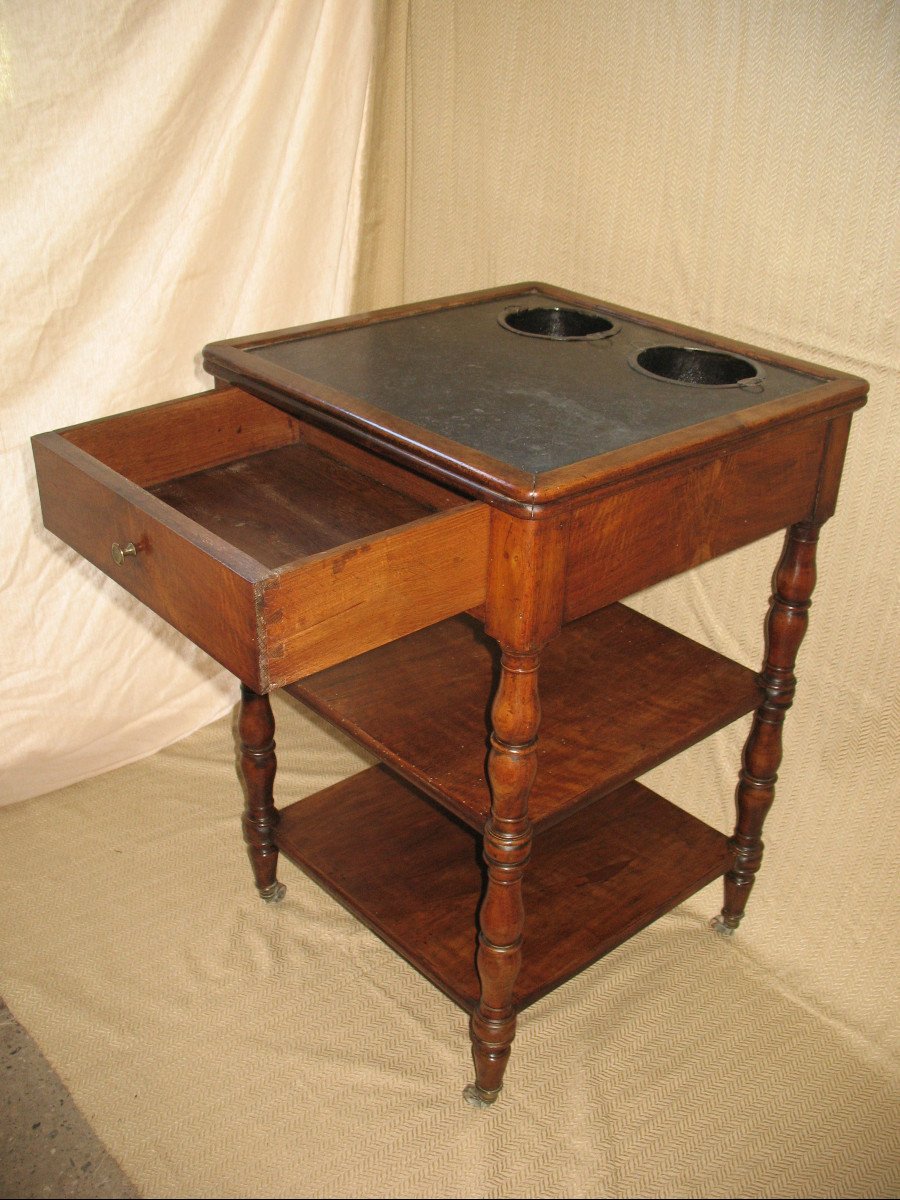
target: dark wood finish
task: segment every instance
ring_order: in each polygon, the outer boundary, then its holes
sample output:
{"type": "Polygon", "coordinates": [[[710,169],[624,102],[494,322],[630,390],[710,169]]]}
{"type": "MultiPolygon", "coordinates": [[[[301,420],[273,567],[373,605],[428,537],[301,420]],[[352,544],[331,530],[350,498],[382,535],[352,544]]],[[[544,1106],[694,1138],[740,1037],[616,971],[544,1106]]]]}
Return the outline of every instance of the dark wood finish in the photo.
{"type": "Polygon", "coordinates": [[[343,453],[325,435],[305,433],[300,442],[156,485],[151,491],[166,504],[250,554],[273,571],[262,580],[257,597],[258,613],[265,635],[265,655],[270,689],[328,665],[335,659],[370,649],[373,643],[400,636],[432,620],[481,604],[486,590],[489,511],[426,482],[399,492],[382,480],[404,485],[406,473],[388,464],[372,463],[375,474],[357,468],[368,466],[368,457],[343,453]],[[407,491],[438,500],[442,511],[438,514],[407,491]]]}
{"type": "Polygon", "coordinates": [[[266,570],[252,558],[176,512],[141,487],[124,478],[57,434],[48,434],[32,440],[45,526],[241,679],[265,691],[265,673],[258,650],[257,591],[266,570]],[[138,553],[119,566],[111,557],[111,545],[133,543],[138,553]]]}
{"type": "Polygon", "coordinates": [[[806,631],[812,592],[816,581],[816,549],[820,528],[810,524],[797,524],[790,530],[775,576],[775,587],[766,624],[767,655],[761,678],[765,689],[765,699],[756,712],[750,734],[745,746],[737,793],[737,822],[732,841],[736,856],[734,867],[725,878],[725,903],[719,920],[726,929],[733,930],[740,923],[762,859],[763,847],[761,836],[764,822],[773,801],[778,768],[782,758],[782,729],[786,713],[793,703],[796,687],[794,669],[797,653],[806,631]]]}
{"type": "Polygon", "coordinates": [[[522,521],[496,509],[491,516],[490,568],[487,592],[485,630],[506,651],[523,654],[538,652],[560,629],[563,617],[563,599],[566,587],[566,559],[569,521],[568,512],[557,513],[541,521],[522,521]]]}
{"type": "Polygon", "coordinates": [[[216,391],[35,438],[35,456],[46,526],[234,671],[244,683],[240,721],[245,834],[260,892],[277,900],[276,858],[280,846],[468,1011],[477,1078],[465,1094],[476,1105],[493,1102],[501,1086],[519,1010],[720,874],[726,874],[723,930],[739,922],[762,855],[761,833],[781,756],[781,724],[794,692],[793,664],[807,620],[818,528],[834,511],[852,412],[865,403],[864,380],[541,284],[528,283],[209,346],[204,358],[218,379],[216,391]],[[786,526],[792,526],[768,618],[766,663],[761,677],[615,603],[628,594],[786,526]],[[381,766],[276,813],[272,793],[276,759],[267,690],[282,685],[374,750],[408,782],[381,766]],[[729,840],[634,782],[636,775],[755,708],[740,779],[736,831],[729,840]],[[511,304],[586,308],[617,327],[604,341],[574,343],[521,337],[499,324],[511,304]],[[675,346],[656,360],[737,367],[707,388],[686,377],[675,383],[634,370],[635,356],[660,345],[675,346]]]}
{"type": "Polygon", "coordinates": [[[277,572],[262,590],[260,616],[267,629],[269,687],[280,686],[442,619],[450,614],[468,610],[483,602],[486,584],[489,513],[482,504],[467,503],[396,529],[347,543],[335,552],[316,556],[277,572]]]}
{"type": "MultiPolygon", "coordinates": [[[[542,725],[537,749],[538,773],[528,810],[536,830],[541,830],[758,707],[762,695],[754,672],[618,603],[569,624],[543,650],[541,664],[542,725]]],[[[485,767],[490,729],[488,706],[499,676],[499,650],[474,620],[460,616],[288,686],[286,690],[336,724],[479,832],[488,818],[490,803],[485,767]],[[408,720],[410,696],[416,697],[416,720],[408,720]]]]}
{"type": "Polygon", "coordinates": [[[499,1093],[516,1026],[514,990],[522,962],[522,939],[525,917],[522,889],[525,870],[530,857],[533,827],[528,815],[528,800],[537,770],[536,743],[540,717],[537,682],[539,654],[501,653],[500,679],[492,707],[492,730],[488,760],[488,774],[492,799],[490,816],[485,824],[482,853],[487,870],[486,890],[479,910],[479,934],[476,961],[481,993],[472,1014],[470,1027],[476,1076],[472,1098],[484,1103],[492,1103],[499,1093]]]}
{"type": "Polygon", "coordinates": [[[239,769],[245,788],[245,807],[242,819],[243,832],[257,887],[265,901],[281,900],[285,888],[276,879],[278,852],[276,834],[279,818],[273,799],[273,787],[276,770],[275,744],[274,739],[275,725],[269,699],[242,685],[238,730],[240,741],[239,769]]]}
{"type": "Polygon", "coordinates": [[[420,519],[433,510],[386,487],[304,443],[293,444],[157,484],[149,490],[165,504],[240,549],[273,571],[293,562],[420,519]]]}
{"type": "Polygon", "coordinates": [[[145,487],[297,441],[301,424],[289,415],[236,388],[228,387],[158,404],[60,430],[65,439],[136,484],[145,487]]]}
{"type": "MultiPolygon", "coordinates": [[[[282,809],[277,835],[279,848],[467,1012],[472,1012],[481,994],[476,965],[478,910],[485,885],[478,838],[383,767],[375,767],[282,809]],[[359,830],[366,830],[367,854],[359,855],[359,830]]],[[[726,837],[639,784],[632,782],[535,838],[523,885],[525,917],[521,967],[513,991],[517,1011],[536,1001],[723,873],[733,861],[726,837]]]]}
{"type": "Polygon", "coordinates": [[[821,525],[834,514],[851,425],[851,414],[847,413],[832,420],[828,426],[827,437],[814,508],[806,515],[806,519],[821,525]]]}
{"type": "Polygon", "coordinates": [[[490,815],[484,827],[482,854],[487,872],[486,887],[479,911],[479,932],[476,962],[481,991],[469,1023],[476,1077],[466,1096],[476,1104],[492,1104],[499,1094],[516,1027],[515,985],[521,968],[524,924],[523,882],[531,851],[533,827],[529,814],[529,799],[537,771],[537,742],[541,716],[538,682],[541,649],[561,628],[567,524],[559,521],[524,522],[497,511],[491,520],[490,579],[486,604],[486,628],[500,647],[500,675],[492,703],[487,772],[491,797],[490,815]]]}
{"type": "Polygon", "coordinates": [[[483,602],[486,588],[489,512],[481,505],[449,494],[430,483],[398,491],[391,484],[404,482],[401,469],[336,457],[317,434],[306,440],[298,423],[262,402],[230,389],[157,406],[33,439],[45,526],[260,693],[483,602]],[[131,543],[137,551],[122,562],[114,561],[110,547],[131,543]],[[202,437],[204,404],[210,406],[209,438],[202,437]],[[168,422],[184,441],[169,449],[168,422]],[[174,478],[157,479],[163,468],[175,471],[174,478]],[[120,473],[131,453],[135,465],[120,473]],[[437,497],[441,512],[426,501],[437,497]]]}
{"type": "Polygon", "coordinates": [[[797,424],[779,433],[770,433],[693,464],[690,470],[655,474],[608,491],[573,511],[565,617],[571,619],[702,563],[805,517],[814,506],[829,428],[828,424],[797,424]]]}
{"type": "Polygon", "coordinates": [[[306,444],[317,448],[330,457],[350,466],[405,496],[418,501],[430,510],[441,510],[459,505],[463,498],[460,494],[385,459],[376,457],[357,446],[312,425],[303,425],[301,437],[306,444]]]}

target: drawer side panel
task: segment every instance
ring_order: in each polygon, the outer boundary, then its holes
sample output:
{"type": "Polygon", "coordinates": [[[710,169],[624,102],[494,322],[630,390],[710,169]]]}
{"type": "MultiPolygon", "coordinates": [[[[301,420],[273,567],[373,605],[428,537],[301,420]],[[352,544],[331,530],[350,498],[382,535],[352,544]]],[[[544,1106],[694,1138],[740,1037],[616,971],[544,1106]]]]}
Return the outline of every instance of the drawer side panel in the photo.
{"type": "Polygon", "coordinates": [[[256,690],[265,690],[267,680],[260,662],[256,601],[257,583],[263,572],[249,557],[227,547],[160,502],[57,435],[49,434],[32,439],[44,524],[53,533],[256,690]],[[131,541],[138,551],[118,566],[110,555],[113,542],[123,546],[131,541]]]}
{"type": "Polygon", "coordinates": [[[281,686],[483,603],[485,597],[490,509],[481,503],[470,503],[309,559],[281,572],[264,586],[263,617],[266,626],[271,687],[281,686]]]}
{"type": "Polygon", "coordinates": [[[697,463],[692,469],[648,478],[574,510],[571,525],[565,620],[573,619],[785,527],[812,514],[828,426],[817,422],[753,441],[697,463]]]}

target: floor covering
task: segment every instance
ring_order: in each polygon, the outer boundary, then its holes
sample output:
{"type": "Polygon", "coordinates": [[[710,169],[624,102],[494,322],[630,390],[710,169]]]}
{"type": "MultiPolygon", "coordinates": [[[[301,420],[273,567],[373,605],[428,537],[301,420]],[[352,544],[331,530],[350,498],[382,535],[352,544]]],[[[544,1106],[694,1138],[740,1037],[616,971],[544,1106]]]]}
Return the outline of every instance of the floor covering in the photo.
{"type": "MultiPolygon", "coordinates": [[[[471,1073],[465,1015],[288,862],[280,866],[288,895],[275,907],[256,897],[240,837],[231,716],[143,762],[0,811],[0,869],[6,918],[0,932],[0,991],[10,1007],[4,1023],[6,1079],[34,1077],[15,1062],[32,1038],[58,1083],[35,1108],[8,1088],[4,1101],[20,1120],[4,1149],[2,1194],[234,1197],[619,1197],[892,1196],[900,1192],[900,1083],[859,1039],[792,995],[748,953],[739,936],[726,940],[708,932],[702,913],[717,906],[717,888],[669,915],[522,1015],[502,1097],[493,1110],[473,1111],[460,1097],[471,1073]],[[45,1161],[74,1127],[82,1141],[53,1179],[26,1174],[29,1153],[45,1161]],[[93,1192],[66,1190],[93,1169],[99,1182],[93,1192]]],[[[286,803],[360,767],[364,756],[286,698],[278,695],[279,794],[286,803]]]]}

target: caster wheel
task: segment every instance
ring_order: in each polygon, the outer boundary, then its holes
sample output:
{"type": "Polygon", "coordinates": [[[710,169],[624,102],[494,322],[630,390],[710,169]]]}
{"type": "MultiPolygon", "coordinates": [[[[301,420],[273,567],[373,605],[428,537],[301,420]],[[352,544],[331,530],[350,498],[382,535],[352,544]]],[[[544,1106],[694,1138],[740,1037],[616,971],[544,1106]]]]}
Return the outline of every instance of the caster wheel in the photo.
{"type": "Polygon", "coordinates": [[[479,1109],[483,1109],[488,1108],[495,1103],[499,1092],[485,1093],[475,1084],[468,1084],[463,1091],[463,1096],[466,1102],[473,1107],[479,1109]]]}

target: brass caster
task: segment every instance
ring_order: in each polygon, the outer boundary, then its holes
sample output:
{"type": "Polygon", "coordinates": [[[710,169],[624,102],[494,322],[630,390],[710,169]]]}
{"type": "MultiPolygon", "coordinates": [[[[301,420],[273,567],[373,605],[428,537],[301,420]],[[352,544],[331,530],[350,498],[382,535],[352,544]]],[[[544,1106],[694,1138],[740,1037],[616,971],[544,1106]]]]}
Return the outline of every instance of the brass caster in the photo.
{"type": "Polygon", "coordinates": [[[735,927],[727,924],[719,914],[709,920],[709,928],[714,932],[723,937],[732,937],[735,931],[735,927]]]}
{"type": "Polygon", "coordinates": [[[466,1102],[473,1107],[479,1109],[484,1109],[489,1107],[495,1103],[499,1094],[499,1089],[492,1092],[486,1092],[477,1085],[473,1083],[466,1086],[463,1091],[463,1096],[466,1102]]]}
{"type": "Polygon", "coordinates": [[[277,880],[267,887],[260,889],[259,892],[261,899],[267,903],[276,903],[281,901],[286,893],[286,886],[277,880]]]}

